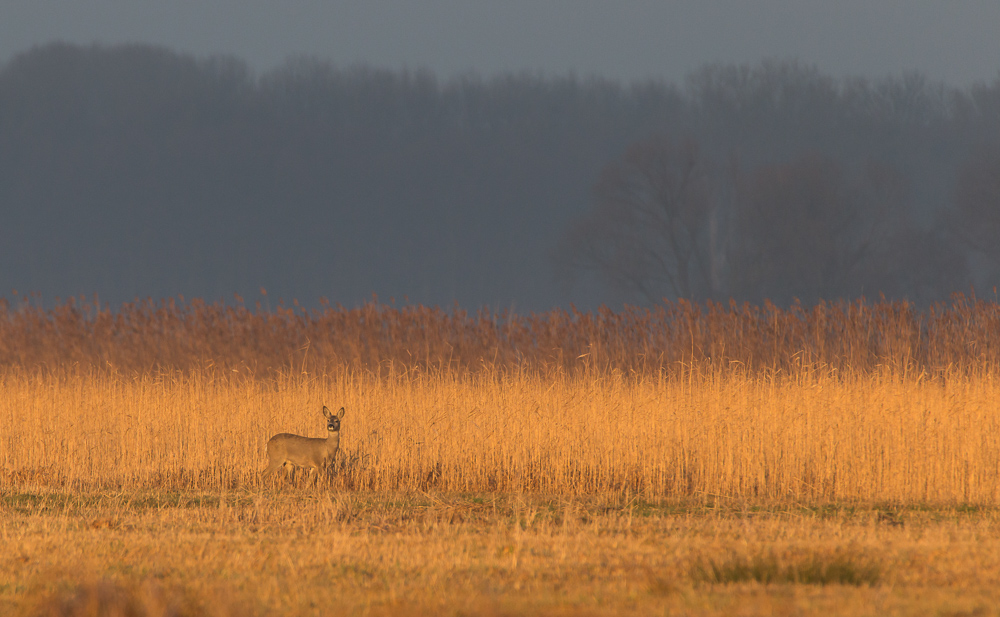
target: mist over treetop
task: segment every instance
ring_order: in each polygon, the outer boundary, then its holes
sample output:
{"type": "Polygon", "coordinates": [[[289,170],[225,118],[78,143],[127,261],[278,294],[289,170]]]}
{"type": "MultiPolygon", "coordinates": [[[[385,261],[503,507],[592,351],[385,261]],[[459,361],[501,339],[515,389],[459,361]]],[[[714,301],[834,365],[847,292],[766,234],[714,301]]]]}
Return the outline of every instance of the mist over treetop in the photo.
{"type": "MultiPolygon", "coordinates": [[[[348,67],[303,57],[259,76],[236,58],[199,59],[150,46],[90,47],[56,44],[23,52],[0,69],[0,200],[6,213],[0,231],[0,290],[40,291],[47,298],[96,293],[115,304],[138,296],[253,297],[262,285],[275,297],[328,298],[356,306],[374,293],[430,305],[511,306],[531,310],[572,303],[585,307],[641,300],[633,291],[578,270],[572,287],[557,280],[560,240],[591,208],[601,174],[633,145],[658,135],[695,140],[714,179],[739,174],[739,195],[794,196],[795,181],[765,189],[766,166],[795,168],[808,153],[818,153],[848,181],[866,188],[858,169],[876,166],[892,171],[910,232],[891,257],[904,265],[915,259],[913,247],[940,246],[914,280],[897,287],[898,295],[928,302],[975,283],[988,290],[997,268],[990,233],[992,155],[1000,142],[1000,82],[956,91],[913,74],[876,80],[830,78],[814,67],[775,61],[743,66],[706,66],[679,85],[517,75],[486,79],[472,75],[444,81],[427,72],[348,67]]],[[[772,287],[769,296],[804,297],[791,283],[768,287],[758,272],[723,291],[741,300],[772,287]]],[[[759,255],[760,244],[743,239],[732,247],[726,273],[737,255],[759,255]]],[[[854,296],[863,290],[852,282],[826,287],[854,296]]],[[[864,280],[899,277],[883,267],[864,280]]]]}

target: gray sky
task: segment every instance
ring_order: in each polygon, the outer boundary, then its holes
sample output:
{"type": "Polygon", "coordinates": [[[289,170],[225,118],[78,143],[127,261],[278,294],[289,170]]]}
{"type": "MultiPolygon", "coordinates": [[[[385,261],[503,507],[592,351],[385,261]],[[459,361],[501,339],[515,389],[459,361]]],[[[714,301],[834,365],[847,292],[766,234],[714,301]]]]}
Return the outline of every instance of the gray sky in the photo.
{"type": "Polygon", "coordinates": [[[850,75],[880,76],[915,69],[957,86],[996,79],[1000,65],[1000,2],[989,0],[959,2],[939,0],[699,0],[679,2],[607,0],[357,0],[0,0],[0,62],[34,45],[60,40],[82,43],[147,42],[201,55],[225,52],[245,59],[256,69],[272,68],[290,55],[304,53],[329,59],[341,65],[363,62],[382,67],[428,68],[443,76],[473,70],[487,74],[515,71],[606,76],[630,80],[654,77],[675,81],[707,62],[756,62],[764,58],[797,58],[835,76],[850,75]]]}

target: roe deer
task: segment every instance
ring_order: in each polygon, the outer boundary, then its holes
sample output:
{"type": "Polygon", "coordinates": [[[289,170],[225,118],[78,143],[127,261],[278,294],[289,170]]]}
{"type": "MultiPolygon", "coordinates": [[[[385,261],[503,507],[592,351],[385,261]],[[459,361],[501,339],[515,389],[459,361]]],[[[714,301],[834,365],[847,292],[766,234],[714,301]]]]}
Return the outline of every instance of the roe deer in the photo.
{"type": "Polygon", "coordinates": [[[343,406],[335,416],[327,407],[323,406],[323,413],[327,419],[328,438],[312,438],[286,433],[276,434],[268,440],[266,448],[269,464],[262,474],[266,477],[283,468],[286,464],[296,467],[305,467],[316,472],[317,478],[321,469],[325,470],[339,449],[341,419],[345,413],[343,406]]]}

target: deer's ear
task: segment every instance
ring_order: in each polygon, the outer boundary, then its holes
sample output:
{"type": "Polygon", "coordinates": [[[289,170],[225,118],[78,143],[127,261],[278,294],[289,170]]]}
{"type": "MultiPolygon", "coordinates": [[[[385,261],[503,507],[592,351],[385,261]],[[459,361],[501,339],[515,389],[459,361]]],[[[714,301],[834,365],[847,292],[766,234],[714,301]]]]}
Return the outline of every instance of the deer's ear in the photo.
{"type": "Polygon", "coordinates": [[[346,412],[344,407],[341,407],[337,415],[338,418],[343,418],[346,412]]]}
{"type": "Polygon", "coordinates": [[[323,405],[323,412],[326,417],[329,418],[333,417],[333,415],[330,411],[327,406],[323,405]]]}

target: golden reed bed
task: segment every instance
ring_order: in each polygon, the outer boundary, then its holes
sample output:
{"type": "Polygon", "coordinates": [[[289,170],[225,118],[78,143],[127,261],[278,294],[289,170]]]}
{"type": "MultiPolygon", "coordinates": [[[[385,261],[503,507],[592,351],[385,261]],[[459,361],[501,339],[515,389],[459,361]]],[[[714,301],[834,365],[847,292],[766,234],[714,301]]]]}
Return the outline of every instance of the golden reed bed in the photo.
{"type": "Polygon", "coordinates": [[[259,487],[266,438],[280,431],[323,437],[321,406],[348,408],[333,486],[349,489],[531,492],[582,495],[626,491],[652,498],[705,495],[740,499],[995,504],[1000,498],[1000,384],[996,367],[1000,313],[997,304],[960,298],[922,313],[905,304],[844,304],[792,309],[680,305],[593,314],[554,312],[526,317],[379,305],[350,310],[329,307],[313,312],[292,308],[272,313],[200,303],[136,303],[114,314],[77,301],[48,310],[7,306],[0,322],[0,471],[7,486],[230,489],[259,487]]]}
{"type": "Polygon", "coordinates": [[[293,376],[267,381],[212,376],[8,375],[0,378],[0,466],[6,486],[83,489],[187,488],[212,490],[259,489],[266,437],[278,432],[325,436],[322,404],[346,406],[339,457],[331,488],[378,491],[409,490],[532,492],[579,496],[629,491],[649,499],[698,496],[764,500],[996,504],[1000,498],[1000,385],[994,377],[925,379],[882,376],[841,378],[827,374],[763,377],[691,375],[683,379],[634,378],[622,375],[570,376],[488,373],[465,376],[413,373],[391,376],[347,373],[332,377],[293,376]]]}

